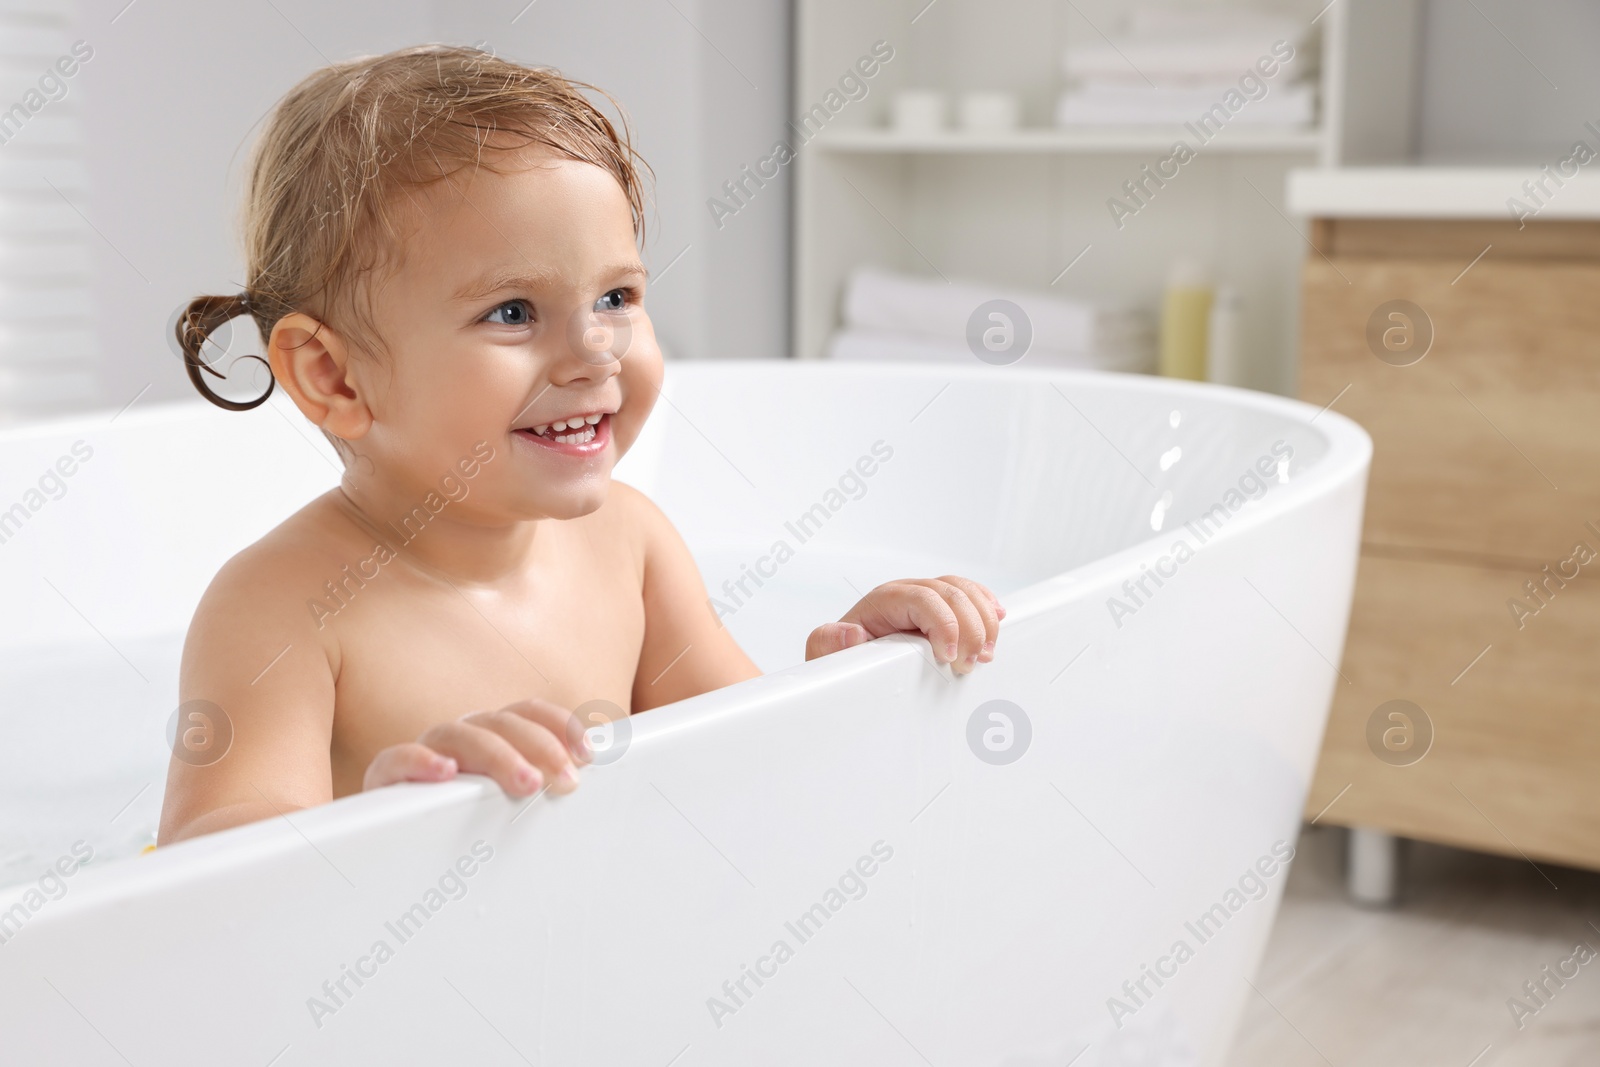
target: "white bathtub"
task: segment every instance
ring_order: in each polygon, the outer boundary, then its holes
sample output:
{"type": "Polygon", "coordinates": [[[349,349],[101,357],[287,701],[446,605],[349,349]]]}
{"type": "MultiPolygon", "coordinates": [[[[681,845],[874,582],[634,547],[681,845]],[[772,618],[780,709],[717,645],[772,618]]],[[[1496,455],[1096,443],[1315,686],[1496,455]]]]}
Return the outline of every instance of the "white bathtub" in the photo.
{"type": "Polygon", "coordinates": [[[246,414],[190,403],[109,412],[0,434],[0,510],[20,502],[0,545],[4,819],[0,834],[0,1059],[7,1063],[269,1065],[378,1063],[1120,1065],[1221,1065],[1286,878],[1279,855],[1294,841],[1342,650],[1370,449],[1365,433],[1337,414],[1265,395],[1135,377],[1030,370],[754,362],[669,364],[667,399],[618,475],[649,492],[678,524],[764,677],[635,717],[629,746],[570,797],[513,802],[484,778],[388,789],[136,856],[157,822],[181,635],[204,585],[225,558],[336,479],[329,449],[282,398],[246,414]],[[804,635],[884,579],[952,572],[989,582],[1009,607],[995,661],[962,678],[932,664],[923,639],[900,635],[802,665],[804,635]],[[1020,708],[1009,735],[979,707],[999,699],[1020,708]],[[1152,567],[1169,575],[1134,599],[1122,587],[1152,567]],[[840,479],[880,442],[870,476],[840,479]],[[1207,540],[1185,523],[1218,504],[1207,540]],[[1260,462],[1270,489],[1244,476],[1260,462]]]}

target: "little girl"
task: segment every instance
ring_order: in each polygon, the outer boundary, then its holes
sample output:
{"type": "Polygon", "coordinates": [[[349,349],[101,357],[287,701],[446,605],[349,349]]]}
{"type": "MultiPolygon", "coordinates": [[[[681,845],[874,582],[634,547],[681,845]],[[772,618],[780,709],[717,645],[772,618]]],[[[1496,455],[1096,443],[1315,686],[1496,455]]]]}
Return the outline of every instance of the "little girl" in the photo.
{"type": "MultiPolygon", "coordinates": [[[[179,699],[215,704],[233,732],[223,759],[171,761],[159,838],[164,844],[401,781],[443,781],[463,771],[491,776],[511,795],[572,791],[590,754],[572,708],[600,699],[634,714],[760,674],[715,616],[690,553],[661,510],[610,472],[637,437],[661,389],[663,363],[643,301],[647,274],[638,255],[644,200],[632,144],[580,91],[592,87],[468,48],[425,46],[335,65],[304,79],[275,109],[253,158],[246,216],[247,286],[242,294],[195,299],[177,325],[190,379],[208,400],[232,410],[254,408],[279,386],[344,458],[342,481],[227,562],[206,590],[185,640],[179,699]],[[213,393],[202,349],[211,330],[246,313],[259,326],[272,379],[260,397],[242,403],[213,393]]],[[[879,585],[839,619],[810,633],[807,660],[900,630],[925,633],[937,659],[961,674],[992,657],[1003,607],[979,582],[950,575],[879,585]]]]}

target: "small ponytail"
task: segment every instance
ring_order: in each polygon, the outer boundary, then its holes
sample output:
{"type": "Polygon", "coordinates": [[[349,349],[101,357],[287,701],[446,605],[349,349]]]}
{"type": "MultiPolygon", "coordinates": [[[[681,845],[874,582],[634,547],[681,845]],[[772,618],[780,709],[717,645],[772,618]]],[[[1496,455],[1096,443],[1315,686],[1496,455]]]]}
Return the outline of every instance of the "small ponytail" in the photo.
{"type": "Polygon", "coordinates": [[[175,328],[176,340],[183,355],[187,373],[196,388],[204,398],[224,409],[237,411],[250,410],[264,403],[272,393],[276,383],[267,360],[257,354],[241,357],[256,360],[268,369],[269,384],[262,396],[250,401],[235,401],[219,395],[211,389],[202,376],[202,372],[218,378],[227,377],[201,358],[201,351],[213,332],[225,322],[241,315],[253,315],[255,311],[247,292],[231,296],[201,296],[192,301],[178,318],[175,328]]]}

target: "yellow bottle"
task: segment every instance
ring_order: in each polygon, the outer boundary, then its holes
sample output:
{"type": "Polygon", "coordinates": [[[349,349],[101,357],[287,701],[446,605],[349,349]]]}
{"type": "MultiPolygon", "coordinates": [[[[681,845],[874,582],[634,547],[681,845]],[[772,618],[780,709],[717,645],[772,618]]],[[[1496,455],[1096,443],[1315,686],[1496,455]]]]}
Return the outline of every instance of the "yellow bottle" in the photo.
{"type": "Polygon", "coordinates": [[[1163,299],[1160,328],[1159,373],[1164,376],[1204,381],[1207,376],[1207,340],[1213,292],[1206,267],[1192,261],[1180,260],[1172,265],[1163,299]]]}

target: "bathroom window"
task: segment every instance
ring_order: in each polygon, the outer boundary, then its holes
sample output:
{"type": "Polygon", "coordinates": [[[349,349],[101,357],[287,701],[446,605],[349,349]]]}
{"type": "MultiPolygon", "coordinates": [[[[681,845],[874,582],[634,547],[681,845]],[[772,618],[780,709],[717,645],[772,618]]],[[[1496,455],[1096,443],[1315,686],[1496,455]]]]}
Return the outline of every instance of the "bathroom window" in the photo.
{"type": "Polygon", "coordinates": [[[92,57],[92,45],[79,39],[73,5],[63,0],[19,0],[0,9],[0,424],[91,406],[98,399],[95,372],[96,345],[91,287],[92,230],[82,128],[83,64],[92,57]]]}

